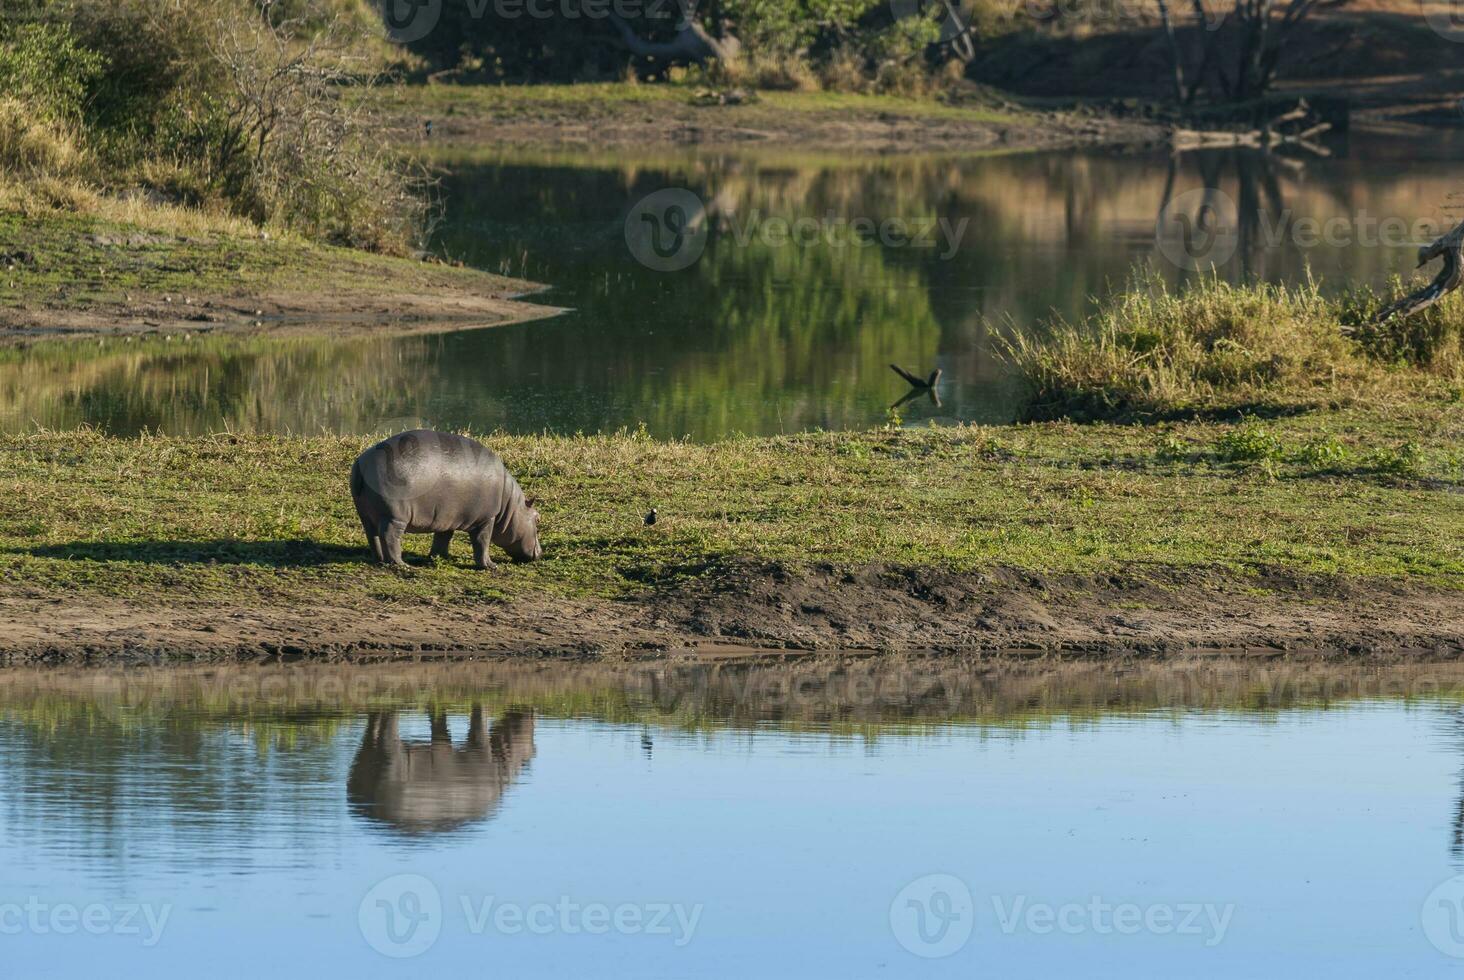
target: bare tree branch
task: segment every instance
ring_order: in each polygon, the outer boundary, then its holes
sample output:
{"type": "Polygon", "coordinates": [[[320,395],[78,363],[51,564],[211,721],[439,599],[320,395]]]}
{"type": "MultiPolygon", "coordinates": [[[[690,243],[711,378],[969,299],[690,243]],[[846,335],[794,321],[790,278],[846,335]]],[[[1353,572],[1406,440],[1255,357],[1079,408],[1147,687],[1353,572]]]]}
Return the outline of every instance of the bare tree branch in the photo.
{"type": "Polygon", "coordinates": [[[1419,249],[1419,268],[1436,258],[1443,258],[1443,267],[1431,283],[1384,308],[1375,319],[1376,325],[1384,324],[1396,316],[1408,317],[1434,305],[1459,287],[1464,280],[1464,222],[1429,245],[1419,249]]]}

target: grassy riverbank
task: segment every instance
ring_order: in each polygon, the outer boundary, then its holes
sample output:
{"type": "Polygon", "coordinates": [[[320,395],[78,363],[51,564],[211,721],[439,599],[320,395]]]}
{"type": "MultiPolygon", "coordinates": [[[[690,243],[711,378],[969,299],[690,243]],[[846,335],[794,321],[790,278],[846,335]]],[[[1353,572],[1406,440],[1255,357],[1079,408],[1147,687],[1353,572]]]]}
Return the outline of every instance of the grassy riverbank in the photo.
{"type": "Polygon", "coordinates": [[[536,285],[478,271],[315,243],[294,235],[263,232],[240,220],[190,210],[93,198],[82,211],[0,209],[0,345],[55,335],[175,333],[308,330],[321,333],[355,329],[394,332],[490,325],[543,316],[553,310],[512,300],[536,285]]]}
{"type": "Polygon", "coordinates": [[[1120,119],[1101,113],[1044,111],[976,86],[958,86],[942,97],[818,91],[739,91],[732,105],[718,101],[727,93],[698,84],[603,82],[553,85],[404,85],[373,92],[371,104],[379,125],[400,142],[427,146],[636,147],[698,144],[715,146],[788,145],[804,150],[855,149],[865,152],[897,150],[915,152],[1042,148],[1082,144],[1154,142],[1163,136],[1158,127],[1143,119],[1120,119]],[[424,129],[429,119],[433,125],[430,140],[424,129]]]}
{"type": "Polygon", "coordinates": [[[1458,489],[1464,477],[1459,404],[1419,402],[1383,410],[1348,410],[1267,422],[1174,424],[1157,429],[1063,424],[899,430],[731,440],[710,445],[654,441],[631,434],[579,438],[489,437],[544,509],[546,561],[484,576],[471,570],[466,540],[458,542],[455,561],[399,572],[363,567],[364,545],[344,479],[363,439],[238,437],[114,439],[92,432],[11,437],[0,443],[8,460],[0,538],[10,581],[123,596],[163,587],[183,597],[265,598],[294,588],[357,599],[474,598],[543,590],[569,597],[618,596],[677,581],[725,560],[931,566],[967,571],[1004,563],[1042,572],[1116,572],[1136,563],[1284,568],[1299,572],[1416,578],[1425,583],[1464,588],[1464,544],[1458,540],[1458,489]],[[654,504],[662,523],[645,529],[640,518],[654,504]],[[39,514],[30,502],[45,497],[52,505],[39,514]]]}
{"type": "MultiPolygon", "coordinates": [[[[448,562],[428,563],[425,538],[410,542],[415,567],[403,572],[369,566],[344,477],[363,439],[234,437],[116,439],[95,432],[45,433],[0,439],[5,466],[0,482],[0,603],[17,626],[5,639],[12,650],[134,643],[142,649],[187,650],[196,643],[321,653],[361,648],[608,650],[710,641],[832,646],[879,644],[879,605],[834,610],[840,590],[914,603],[936,619],[926,637],[937,646],[1043,646],[1043,636],[998,613],[983,628],[956,615],[949,592],[1093,595],[1092,616],[1181,608],[1208,588],[1221,606],[1235,598],[1276,607],[1352,596],[1359,611],[1383,593],[1430,607],[1456,625],[1464,604],[1459,403],[1444,391],[1432,398],[1258,421],[1174,423],[1156,427],[1048,424],[735,439],[709,445],[658,442],[632,434],[577,438],[493,436],[490,440],[543,504],[545,562],[484,574],[471,569],[465,540],[448,562]],[[762,605],[791,618],[785,633],[755,625],[762,605]],[[192,636],[129,619],[143,609],[163,623],[192,622],[192,636]],[[248,637],[229,632],[230,617],[255,623],[248,637]],[[646,528],[640,517],[653,504],[663,519],[646,528]],[[801,622],[811,605],[829,622],[801,622]],[[746,606],[724,616],[723,599],[746,606]]],[[[1073,640],[1053,629],[1051,647],[1073,640]]]]}

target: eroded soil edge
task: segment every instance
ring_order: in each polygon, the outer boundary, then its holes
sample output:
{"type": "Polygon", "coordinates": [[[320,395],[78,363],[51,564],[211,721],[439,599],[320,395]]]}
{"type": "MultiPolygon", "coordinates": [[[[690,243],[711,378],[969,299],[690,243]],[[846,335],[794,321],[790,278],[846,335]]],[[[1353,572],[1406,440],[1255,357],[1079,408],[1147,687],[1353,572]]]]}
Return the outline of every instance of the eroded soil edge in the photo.
{"type": "Polygon", "coordinates": [[[1202,651],[1306,659],[1349,657],[1379,662],[1458,659],[1464,652],[1464,592],[1399,583],[1282,574],[1148,568],[1107,576],[1049,576],[1003,568],[978,574],[886,567],[804,569],[736,562],[632,600],[567,600],[536,597],[469,607],[434,605],[365,608],[192,604],[162,608],[148,604],[40,594],[0,595],[0,663],[154,663],[162,661],[246,662],[311,659],[334,662],[527,656],[614,660],[749,657],[808,652],[925,652],[1054,655],[1078,658],[1178,657],[1202,651]]]}

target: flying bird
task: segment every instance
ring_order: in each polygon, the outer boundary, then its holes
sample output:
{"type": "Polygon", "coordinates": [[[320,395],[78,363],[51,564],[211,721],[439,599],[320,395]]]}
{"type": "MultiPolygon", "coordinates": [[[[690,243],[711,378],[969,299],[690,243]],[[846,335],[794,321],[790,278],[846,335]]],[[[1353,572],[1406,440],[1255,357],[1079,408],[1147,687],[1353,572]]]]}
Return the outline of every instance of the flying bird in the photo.
{"type": "Polygon", "coordinates": [[[926,378],[921,378],[892,363],[889,367],[913,387],[919,389],[933,389],[942,375],[942,369],[937,368],[926,378]]]}

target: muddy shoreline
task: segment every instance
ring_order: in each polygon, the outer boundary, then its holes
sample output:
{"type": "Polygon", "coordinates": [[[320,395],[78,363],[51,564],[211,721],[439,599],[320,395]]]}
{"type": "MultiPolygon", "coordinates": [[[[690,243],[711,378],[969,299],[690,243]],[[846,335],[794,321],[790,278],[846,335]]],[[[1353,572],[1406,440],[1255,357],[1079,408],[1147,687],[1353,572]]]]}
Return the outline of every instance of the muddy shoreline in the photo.
{"type": "Polygon", "coordinates": [[[1114,576],[1045,576],[1007,568],[976,574],[879,566],[847,568],[735,564],[686,586],[626,600],[572,600],[534,596],[466,608],[437,603],[354,608],[307,605],[180,604],[162,608],[142,602],[25,594],[13,587],[0,597],[0,665],[131,665],[178,663],[360,663],[553,658],[605,662],[782,660],[826,656],[962,655],[984,659],[1165,660],[1210,656],[1381,664],[1455,661],[1464,658],[1464,592],[1391,582],[1261,572],[1253,576],[1215,570],[1143,568],[1114,576]]]}
{"type": "Polygon", "coordinates": [[[155,336],[260,335],[274,336],[367,334],[375,336],[434,333],[511,325],[559,315],[563,309],[525,301],[522,297],[547,288],[525,283],[528,289],[502,294],[438,291],[427,294],[291,293],[233,296],[152,297],[134,302],[98,303],[79,308],[0,308],[0,345],[21,346],[34,341],[111,337],[128,339],[155,336]]]}

